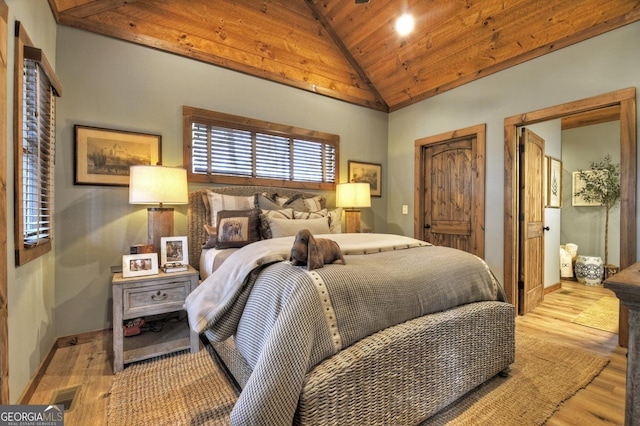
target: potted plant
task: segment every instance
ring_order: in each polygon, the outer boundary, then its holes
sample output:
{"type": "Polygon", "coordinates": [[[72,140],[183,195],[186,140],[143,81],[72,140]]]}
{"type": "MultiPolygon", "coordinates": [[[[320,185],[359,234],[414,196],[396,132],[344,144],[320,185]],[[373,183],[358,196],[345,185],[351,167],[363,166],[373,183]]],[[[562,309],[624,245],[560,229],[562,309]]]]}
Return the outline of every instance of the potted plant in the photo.
{"type": "Polygon", "coordinates": [[[612,164],[611,157],[608,153],[603,160],[598,162],[591,162],[591,170],[585,171],[579,169],[579,178],[583,181],[584,186],[574,194],[583,198],[586,202],[599,204],[605,207],[605,215],[604,258],[605,270],[611,270],[615,271],[617,267],[608,263],[608,242],[609,220],[609,212],[618,202],[620,198],[620,164],[612,164]]]}

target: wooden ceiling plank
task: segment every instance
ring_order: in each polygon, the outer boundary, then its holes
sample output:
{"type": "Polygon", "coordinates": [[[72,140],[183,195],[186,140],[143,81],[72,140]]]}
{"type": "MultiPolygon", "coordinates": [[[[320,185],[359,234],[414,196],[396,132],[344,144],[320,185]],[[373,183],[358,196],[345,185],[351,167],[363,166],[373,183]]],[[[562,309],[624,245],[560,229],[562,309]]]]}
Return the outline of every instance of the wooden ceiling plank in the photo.
{"type": "MultiPolygon", "coordinates": [[[[483,23],[486,18],[501,13],[507,13],[511,7],[517,7],[520,1],[526,0],[519,0],[515,2],[507,3],[503,5],[495,2],[475,3],[468,8],[452,9],[452,15],[443,18],[443,22],[431,27],[426,27],[429,21],[421,22],[420,17],[413,33],[403,38],[393,34],[392,44],[387,40],[383,40],[375,35],[351,47],[358,50],[363,57],[363,65],[365,66],[391,60],[401,63],[410,61],[415,53],[434,57],[443,49],[453,49],[457,50],[475,42],[477,35],[476,31],[487,32],[483,23]],[[378,49],[381,44],[385,44],[387,48],[385,52],[378,49]]],[[[419,16],[428,14],[428,10],[420,8],[415,14],[419,16]]]]}
{"type": "Polygon", "coordinates": [[[341,7],[324,8],[321,12],[340,36],[343,43],[350,48],[356,45],[360,40],[372,38],[382,34],[386,38],[393,29],[395,19],[402,14],[403,4],[399,2],[387,1],[374,1],[364,4],[357,4],[351,1],[333,0],[334,5],[341,7]]]}
{"type": "Polygon", "coordinates": [[[322,24],[342,53],[347,60],[356,71],[359,77],[365,82],[378,103],[386,109],[388,110],[388,106],[384,99],[380,94],[375,86],[371,82],[365,72],[360,66],[358,62],[354,59],[350,52],[344,45],[339,37],[335,32],[331,25],[324,17],[312,1],[307,0],[307,3],[316,17],[322,24]]]}
{"type": "MultiPolygon", "coordinates": [[[[521,7],[517,7],[515,11],[505,9],[505,13],[515,13],[515,16],[505,16],[500,13],[483,12],[483,16],[491,18],[486,18],[490,31],[480,28],[480,33],[463,29],[458,32],[452,32],[447,35],[433,33],[428,41],[420,41],[422,45],[430,43],[432,47],[425,49],[418,49],[414,47],[400,49],[395,63],[401,64],[406,68],[418,63],[422,68],[431,68],[436,64],[442,63],[440,59],[450,57],[460,51],[473,48],[485,58],[495,58],[501,53],[505,53],[510,56],[545,44],[549,41],[531,37],[531,28],[539,21],[543,22],[542,32],[548,31],[549,26],[563,27],[563,23],[548,23],[544,16],[555,13],[551,4],[547,5],[548,9],[538,8],[535,3],[528,2],[521,7]],[[518,37],[520,46],[513,42],[513,37],[518,37]],[[485,44],[485,49],[478,49],[477,45],[485,44]],[[504,44],[507,39],[510,43],[504,44]]],[[[375,80],[389,76],[403,77],[398,75],[398,69],[388,66],[386,70],[380,69],[371,73],[371,77],[375,80]]],[[[594,5],[581,2],[581,10],[591,11],[594,5]]],[[[391,62],[378,57],[376,63],[381,64],[387,64],[391,62]]],[[[576,8],[568,4],[569,14],[576,14],[576,8]]],[[[617,14],[610,11],[608,18],[617,14]]],[[[564,37],[567,33],[561,33],[558,38],[564,37]]],[[[473,53],[467,57],[476,57],[473,53]]],[[[364,63],[365,68],[369,65],[364,63]]]]}
{"type": "MultiPolygon", "coordinates": [[[[199,10],[184,17],[185,23],[179,26],[174,25],[174,29],[187,31],[179,42],[184,44],[196,37],[225,44],[227,47],[239,49],[252,55],[257,54],[276,61],[297,66],[303,73],[322,75],[332,80],[339,81],[344,85],[353,85],[365,88],[365,81],[358,81],[355,71],[334,46],[335,53],[331,56],[327,48],[323,49],[324,54],[316,51],[309,51],[303,47],[309,43],[286,37],[271,40],[267,37],[263,37],[261,32],[258,37],[252,32],[253,28],[247,31],[247,26],[252,27],[251,23],[257,20],[251,18],[251,13],[243,9],[231,14],[231,18],[225,18],[224,27],[219,30],[224,33],[224,39],[216,34],[218,30],[212,28],[211,22],[187,21],[192,16],[209,15],[211,11],[199,10]],[[236,24],[239,20],[248,25],[236,24]],[[301,46],[293,50],[289,46],[301,46]]],[[[163,27],[180,12],[171,7],[164,6],[157,6],[152,14],[147,14],[144,19],[163,27]]],[[[321,27],[311,16],[314,25],[321,27]]],[[[142,16],[143,12],[138,12],[135,16],[142,16]]],[[[210,46],[203,42],[200,46],[210,46]]],[[[263,30],[268,35],[269,31],[263,30]]],[[[319,81],[314,82],[318,85],[319,81]]]]}
{"type": "MultiPolygon", "coordinates": [[[[504,20],[508,28],[513,28],[518,32],[529,26],[528,22],[534,22],[529,16],[537,11],[534,2],[525,2],[525,5],[513,4],[517,11],[505,9],[501,12],[496,9],[473,12],[472,19],[467,15],[461,16],[457,24],[446,25],[446,29],[435,31],[421,37],[417,45],[406,46],[396,51],[394,61],[386,60],[380,60],[376,63],[381,64],[373,75],[377,78],[384,78],[391,76],[402,78],[398,73],[399,69],[388,65],[392,63],[397,64],[408,70],[418,67],[428,69],[441,64],[445,60],[460,52],[465,52],[475,46],[485,46],[489,52],[492,45],[506,30],[502,27],[497,31],[493,28],[498,26],[495,22],[504,20]],[[518,19],[511,17],[502,17],[501,13],[511,13],[519,15],[518,19]],[[474,21],[470,28],[463,20],[474,21]]],[[[468,57],[474,58],[474,55],[467,54],[468,57]]]]}
{"type": "Polygon", "coordinates": [[[375,109],[384,110],[381,100],[393,111],[487,75],[640,19],[640,3],[636,0],[582,0],[578,2],[563,0],[404,0],[403,5],[419,15],[415,33],[401,40],[391,28],[400,4],[378,0],[364,5],[344,0],[220,0],[214,2],[201,0],[48,0],[57,22],[174,53],[375,109]]]}
{"type": "Polygon", "coordinates": [[[101,0],[49,0],[50,6],[56,10],[54,11],[60,12],[64,12],[69,10],[83,5],[89,3],[103,1],[101,0]]]}
{"type": "MultiPolygon", "coordinates": [[[[416,60],[425,71],[412,69],[410,65],[406,66],[406,73],[412,73],[413,79],[412,83],[419,86],[423,83],[432,87],[439,86],[467,75],[492,66],[506,60],[522,51],[526,52],[543,46],[555,43],[569,35],[567,31],[568,26],[562,22],[551,24],[545,28],[532,30],[523,23],[531,16],[521,15],[519,20],[512,19],[495,40],[479,39],[477,43],[464,50],[456,52],[447,52],[445,60],[437,62],[427,59],[423,62],[416,60]],[[520,39],[527,40],[531,39],[530,33],[544,31],[548,38],[529,42],[518,43],[520,39]],[[515,31],[520,31],[516,34],[509,34],[509,28],[515,31]],[[521,45],[527,45],[523,50],[521,45]]],[[[388,91],[394,92],[399,88],[396,84],[402,85],[403,76],[393,67],[387,67],[384,75],[380,76],[374,74],[373,79],[386,79],[388,91]]],[[[592,21],[587,22],[582,21],[573,23],[572,29],[592,28],[592,21]]],[[[573,12],[577,19],[581,19],[580,14],[573,12]]],[[[388,93],[382,92],[387,98],[391,99],[388,93]]]]}
{"type": "Polygon", "coordinates": [[[64,12],[69,14],[78,18],[85,18],[104,12],[123,7],[129,6],[138,0],[94,0],[74,7],[64,11],[64,12]]]}
{"type": "Polygon", "coordinates": [[[437,32],[442,28],[446,34],[453,33],[447,38],[448,42],[455,42],[470,29],[468,21],[472,22],[478,19],[477,6],[473,5],[468,8],[458,2],[448,2],[443,6],[439,6],[437,10],[431,10],[429,2],[419,2],[410,9],[415,21],[415,27],[413,32],[406,36],[400,36],[395,29],[395,16],[399,15],[398,11],[392,11],[394,18],[386,26],[375,29],[370,28],[368,21],[363,32],[358,26],[350,26],[350,32],[355,33],[353,37],[344,36],[347,40],[347,45],[372,63],[386,58],[379,56],[382,51],[385,56],[396,54],[398,50],[409,50],[414,47],[428,44],[421,39],[437,32]],[[359,37],[360,33],[366,33],[367,37],[359,37]],[[385,50],[379,50],[380,46],[386,46],[385,50]]]}
{"type": "MultiPolygon", "coordinates": [[[[132,33],[129,29],[130,24],[143,28],[148,23],[123,20],[122,16],[115,15],[107,19],[110,14],[100,14],[101,21],[96,21],[97,17],[93,17],[91,23],[91,31],[129,41],[191,58],[285,84],[374,109],[385,110],[377,105],[375,99],[368,90],[362,90],[335,80],[319,79],[317,83],[312,82],[314,76],[310,76],[305,79],[301,78],[299,70],[288,67],[284,64],[241,52],[236,56],[232,49],[214,54],[190,45],[177,45],[173,40],[180,38],[180,33],[176,32],[163,38],[151,37],[142,32],[132,33]]],[[[82,29],[89,24],[87,19],[79,19],[74,23],[73,18],[66,16],[65,24],[82,29]]],[[[163,28],[164,31],[170,33],[169,29],[163,28]]]]}
{"type": "Polygon", "coordinates": [[[578,32],[557,42],[522,54],[505,61],[484,69],[480,69],[474,74],[463,76],[456,80],[440,86],[432,86],[422,92],[415,92],[413,96],[409,96],[402,98],[394,99],[395,103],[390,102],[390,107],[391,111],[395,111],[465,84],[480,78],[511,67],[516,65],[576,43],[597,35],[628,24],[640,20],[640,10],[635,10],[624,15],[590,28],[582,32],[578,32]]]}

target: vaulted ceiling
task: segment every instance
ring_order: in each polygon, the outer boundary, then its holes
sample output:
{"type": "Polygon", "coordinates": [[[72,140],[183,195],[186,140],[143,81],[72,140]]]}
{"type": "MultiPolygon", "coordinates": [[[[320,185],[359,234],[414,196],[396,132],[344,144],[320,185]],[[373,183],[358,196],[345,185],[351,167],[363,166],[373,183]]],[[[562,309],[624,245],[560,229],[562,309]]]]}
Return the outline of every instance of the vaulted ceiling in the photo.
{"type": "Polygon", "coordinates": [[[474,80],[640,19],[640,0],[371,0],[367,3],[357,3],[353,0],[48,0],[58,23],[109,36],[180,55],[377,110],[394,111],[474,80]],[[414,32],[403,38],[394,29],[396,20],[403,12],[410,12],[417,19],[414,32]]]}

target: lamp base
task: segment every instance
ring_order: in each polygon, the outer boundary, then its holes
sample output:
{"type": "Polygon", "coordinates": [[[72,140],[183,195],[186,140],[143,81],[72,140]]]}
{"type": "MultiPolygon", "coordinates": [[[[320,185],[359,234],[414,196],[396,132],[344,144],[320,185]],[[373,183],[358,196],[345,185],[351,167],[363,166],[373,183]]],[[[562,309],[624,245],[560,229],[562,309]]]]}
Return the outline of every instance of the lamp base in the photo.
{"type": "Polygon", "coordinates": [[[158,254],[158,259],[160,259],[161,247],[161,238],[166,237],[173,236],[174,232],[174,208],[164,208],[148,208],[148,242],[154,246],[154,252],[158,254]]]}
{"type": "Polygon", "coordinates": [[[361,211],[358,209],[345,209],[345,233],[361,233],[361,211]]]}

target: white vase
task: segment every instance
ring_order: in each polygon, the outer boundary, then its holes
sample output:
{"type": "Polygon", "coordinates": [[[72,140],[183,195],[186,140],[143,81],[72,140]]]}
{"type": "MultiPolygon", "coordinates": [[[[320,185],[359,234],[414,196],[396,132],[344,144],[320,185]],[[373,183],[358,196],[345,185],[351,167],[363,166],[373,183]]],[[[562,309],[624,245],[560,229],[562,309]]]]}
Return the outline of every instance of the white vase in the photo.
{"type": "Polygon", "coordinates": [[[597,286],[602,283],[604,272],[604,264],[601,258],[597,256],[587,256],[579,255],[576,260],[575,271],[575,275],[578,281],[586,285],[597,286]]]}

